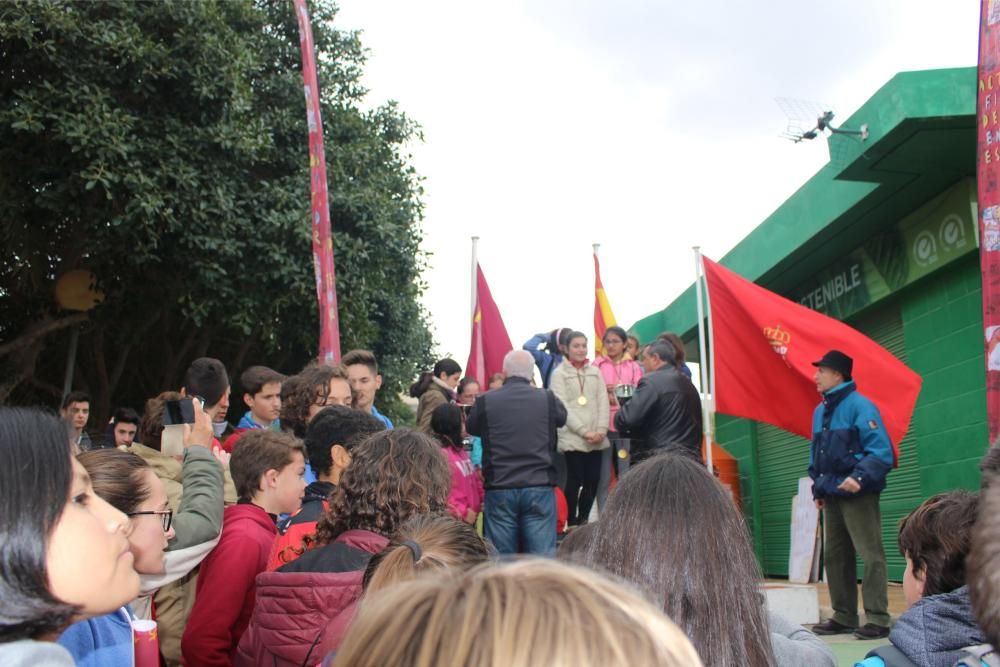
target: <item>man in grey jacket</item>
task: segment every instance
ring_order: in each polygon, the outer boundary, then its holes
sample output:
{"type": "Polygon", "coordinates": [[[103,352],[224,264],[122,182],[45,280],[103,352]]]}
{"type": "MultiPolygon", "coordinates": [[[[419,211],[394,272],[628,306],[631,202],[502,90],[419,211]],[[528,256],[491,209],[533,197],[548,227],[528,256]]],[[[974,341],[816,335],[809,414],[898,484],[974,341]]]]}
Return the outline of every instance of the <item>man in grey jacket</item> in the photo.
{"type": "Polygon", "coordinates": [[[567,410],[551,391],[531,387],[535,361],[527,351],[515,350],[507,354],[503,361],[504,385],[478,397],[467,418],[466,428],[469,433],[481,437],[483,448],[483,469],[486,492],[484,508],[485,535],[501,555],[522,552],[541,555],[553,555],[556,544],[556,513],[554,489],[557,479],[554,461],[557,443],[557,429],[566,424],[567,410]]]}

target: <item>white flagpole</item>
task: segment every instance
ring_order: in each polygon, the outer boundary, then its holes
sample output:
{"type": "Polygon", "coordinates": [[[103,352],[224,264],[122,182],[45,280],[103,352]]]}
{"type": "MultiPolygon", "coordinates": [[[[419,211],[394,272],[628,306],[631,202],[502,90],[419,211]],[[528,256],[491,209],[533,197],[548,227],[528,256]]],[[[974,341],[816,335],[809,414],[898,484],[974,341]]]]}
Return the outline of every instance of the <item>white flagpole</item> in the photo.
{"type": "MultiPolygon", "coordinates": [[[[710,472],[714,474],[712,459],[712,410],[709,402],[714,399],[714,387],[710,386],[709,371],[710,362],[715,362],[708,358],[706,350],[705,321],[705,307],[708,301],[707,286],[703,297],[702,283],[703,279],[703,264],[700,246],[694,246],[696,269],[696,277],[695,281],[698,323],[700,371],[702,392],[703,432],[706,451],[706,466],[710,472]]],[[[714,376],[714,363],[711,363],[713,376],[714,376]]],[[[710,311],[708,327],[711,328],[710,311]]]]}
{"type": "Polygon", "coordinates": [[[480,237],[472,235],[471,240],[472,244],[471,259],[471,292],[470,333],[471,329],[474,325],[477,297],[477,278],[478,256],[478,242],[480,237]]]}
{"type": "MultiPolygon", "coordinates": [[[[596,358],[598,351],[598,346],[602,343],[598,339],[598,333],[595,329],[594,344],[594,357],[596,358]]],[[[599,247],[600,249],[600,243],[593,243],[592,245],[593,253],[594,257],[598,257],[599,247]]],[[[596,265],[595,267],[595,273],[596,271],[596,265]]]]}

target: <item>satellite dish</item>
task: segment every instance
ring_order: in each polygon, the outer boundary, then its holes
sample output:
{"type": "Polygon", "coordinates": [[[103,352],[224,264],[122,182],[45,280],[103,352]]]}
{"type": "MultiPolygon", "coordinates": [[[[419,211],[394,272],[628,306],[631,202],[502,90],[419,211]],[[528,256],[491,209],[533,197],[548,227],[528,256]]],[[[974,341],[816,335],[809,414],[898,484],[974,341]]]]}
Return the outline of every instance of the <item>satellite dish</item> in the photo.
{"type": "Polygon", "coordinates": [[[830,110],[829,105],[821,105],[807,101],[788,98],[775,98],[776,102],[788,118],[789,123],[787,129],[781,136],[796,143],[806,140],[812,140],[828,131],[832,134],[856,137],[862,142],[866,141],[869,136],[869,129],[867,124],[863,124],[858,130],[832,126],[834,112],[830,110]]]}
{"type": "Polygon", "coordinates": [[[65,310],[85,312],[91,309],[103,300],[104,294],[94,289],[96,278],[91,272],[83,269],[75,269],[62,274],[55,284],[55,299],[59,306],[65,310]]]}

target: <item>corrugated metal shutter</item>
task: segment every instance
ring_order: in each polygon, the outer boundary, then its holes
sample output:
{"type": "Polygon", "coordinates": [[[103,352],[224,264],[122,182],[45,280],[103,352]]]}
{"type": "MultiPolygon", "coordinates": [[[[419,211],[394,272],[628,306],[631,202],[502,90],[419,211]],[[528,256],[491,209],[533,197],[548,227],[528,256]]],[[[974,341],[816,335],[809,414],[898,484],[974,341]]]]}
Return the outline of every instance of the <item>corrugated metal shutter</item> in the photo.
{"type": "MultiPolygon", "coordinates": [[[[767,576],[787,576],[790,539],[791,500],[797,490],[797,479],[807,474],[809,455],[809,442],[800,437],[767,424],[757,424],[757,452],[763,557],[762,568],[767,576]]],[[[891,580],[901,580],[905,563],[896,546],[899,520],[920,503],[919,467],[915,444],[916,438],[912,427],[900,445],[900,466],[889,474],[887,487],[881,499],[883,537],[891,580]]],[[[905,348],[902,324],[898,306],[887,305],[848,322],[905,362],[905,348]]]]}

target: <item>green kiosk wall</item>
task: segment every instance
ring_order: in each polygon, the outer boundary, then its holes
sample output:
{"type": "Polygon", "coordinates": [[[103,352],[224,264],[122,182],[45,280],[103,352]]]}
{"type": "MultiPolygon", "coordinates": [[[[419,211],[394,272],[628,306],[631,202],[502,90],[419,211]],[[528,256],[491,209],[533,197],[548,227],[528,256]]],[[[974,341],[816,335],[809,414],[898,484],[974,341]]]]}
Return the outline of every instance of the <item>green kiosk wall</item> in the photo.
{"type": "MultiPolygon", "coordinates": [[[[978,461],[987,447],[983,326],[975,206],[975,72],[969,69],[901,73],[879,91],[845,125],[873,120],[871,143],[851,161],[826,166],[722,260],[723,264],[768,288],[845,321],[886,347],[922,376],[923,384],[908,433],[901,444],[900,466],[891,472],[882,499],[882,526],[891,579],[900,580],[905,566],[896,544],[898,520],[930,495],[957,488],[978,489],[978,461]]],[[[716,438],[739,462],[743,508],[764,573],[775,578],[788,575],[791,503],[799,478],[805,476],[809,457],[808,441],[768,425],[717,415],[716,438]]],[[[631,329],[644,341],[667,329],[682,333],[690,353],[696,349],[696,319],[692,286],[665,309],[636,323],[631,329]]]]}

